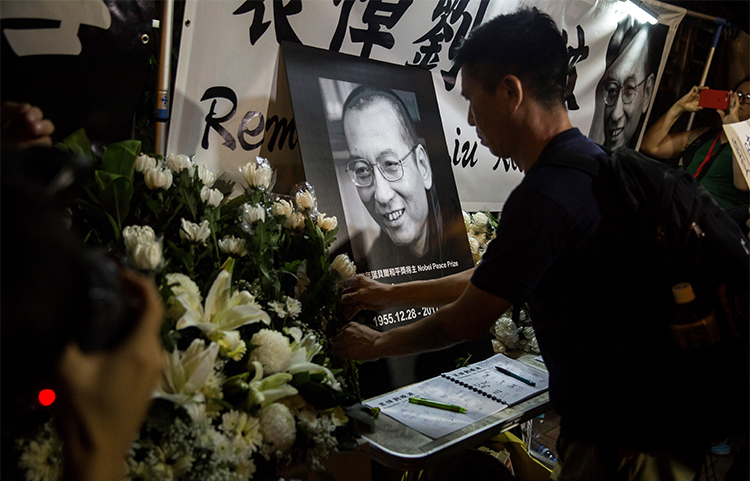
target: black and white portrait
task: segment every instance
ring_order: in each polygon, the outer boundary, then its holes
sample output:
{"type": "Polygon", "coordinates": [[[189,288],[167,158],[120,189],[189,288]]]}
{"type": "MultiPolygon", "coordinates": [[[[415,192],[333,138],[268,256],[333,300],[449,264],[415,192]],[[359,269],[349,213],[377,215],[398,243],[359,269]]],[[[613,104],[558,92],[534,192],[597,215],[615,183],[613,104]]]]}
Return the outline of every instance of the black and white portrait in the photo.
{"type": "Polygon", "coordinates": [[[606,55],[605,71],[596,88],[595,111],[588,137],[608,149],[614,150],[619,147],[636,147],[645,115],[656,92],[656,78],[668,30],[667,26],[656,24],[642,23],[628,16],[620,21],[608,44],[606,55]]]}

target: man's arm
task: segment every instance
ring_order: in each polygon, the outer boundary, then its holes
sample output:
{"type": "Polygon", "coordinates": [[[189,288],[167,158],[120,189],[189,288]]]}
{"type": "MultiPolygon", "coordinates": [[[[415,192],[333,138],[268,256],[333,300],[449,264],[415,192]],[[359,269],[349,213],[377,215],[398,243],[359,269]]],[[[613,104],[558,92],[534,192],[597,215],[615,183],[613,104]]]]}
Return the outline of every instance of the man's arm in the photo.
{"type": "Polygon", "coordinates": [[[361,310],[368,310],[379,311],[390,307],[409,306],[442,306],[457,299],[463,293],[470,281],[475,268],[433,280],[415,281],[392,285],[378,282],[361,275],[354,276],[347,280],[344,286],[341,302],[342,313],[345,319],[350,319],[361,310]]]}
{"type": "Polygon", "coordinates": [[[479,338],[486,333],[498,317],[510,307],[511,302],[481,290],[469,282],[465,289],[458,299],[443,307],[434,314],[411,324],[382,332],[376,331],[359,323],[351,322],[345,326],[333,340],[333,351],[340,358],[360,360],[373,360],[386,357],[437,350],[467,340],[479,338]]]}

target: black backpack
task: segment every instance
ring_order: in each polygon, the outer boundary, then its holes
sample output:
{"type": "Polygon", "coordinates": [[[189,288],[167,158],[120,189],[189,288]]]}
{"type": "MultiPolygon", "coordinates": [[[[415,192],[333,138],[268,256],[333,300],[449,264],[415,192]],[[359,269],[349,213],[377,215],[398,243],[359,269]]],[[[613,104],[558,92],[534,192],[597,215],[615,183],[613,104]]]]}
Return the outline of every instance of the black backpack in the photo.
{"type": "Polygon", "coordinates": [[[714,302],[721,312],[717,314],[730,316],[726,312],[727,303],[733,312],[731,318],[724,319],[735,338],[749,340],[747,322],[750,285],[750,243],[737,224],[716,202],[697,180],[685,170],[677,169],[630,149],[621,148],[609,153],[609,161],[602,167],[594,158],[571,152],[560,153],[553,163],[610,176],[627,203],[636,215],[639,223],[636,234],[649,252],[661,275],[660,285],[669,290],[679,282],[690,282],[698,299],[714,302]]]}
{"type": "Polygon", "coordinates": [[[695,394],[711,413],[698,413],[686,421],[699,438],[719,441],[725,437],[747,432],[750,407],[750,338],[748,326],[748,313],[750,301],[750,244],[737,223],[718,205],[710,194],[687,171],[674,168],[627,148],[621,148],[609,153],[607,163],[584,155],[570,152],[559,153],[553,164],[575,168],[609,178],[636,216],[635,238],[649,254],[663,301],[660,311],[667,322],[671,321],[670,313],[675,309],[671,289],[676,283],[689,282],[704,309],[713,310],[720,333],[718,344],[706,349],[680,349],[677,345],[665,346],[685,369],[679,374],[695,387],[695,394]]]}

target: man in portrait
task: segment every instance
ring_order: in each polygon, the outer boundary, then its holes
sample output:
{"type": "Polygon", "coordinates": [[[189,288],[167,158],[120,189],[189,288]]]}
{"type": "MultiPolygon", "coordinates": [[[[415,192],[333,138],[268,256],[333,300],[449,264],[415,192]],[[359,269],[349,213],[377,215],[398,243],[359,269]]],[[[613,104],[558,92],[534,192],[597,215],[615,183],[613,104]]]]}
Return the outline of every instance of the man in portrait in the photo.
{"type": "Polygon", "coordinates": [[[386,267],[439,263],[443,256],[443,225],[440,207],[435,192],[432,167],[428,153],[417,132],[412,117],[402,99],[392,91],[366,86],[359,86],[350,93],[343,105],[342,123],[350,157],[346,169],[362,203],[380,228],[380,234],[374,241],[366,256],[366,269],[371,270],[386,267]]]}
{"type": "Polygon", "coordinates": [[[606,57],[606,69],[597,87],[595,101],[595,112],[588,137],[610,150],[625,146],[633,148],[638,140],[638,132],[655,90],[656,74],[660,57],[659,43],[655,37],[657,26],[639,22],[628,16],[619,23],[609,42],[606,57]]]}

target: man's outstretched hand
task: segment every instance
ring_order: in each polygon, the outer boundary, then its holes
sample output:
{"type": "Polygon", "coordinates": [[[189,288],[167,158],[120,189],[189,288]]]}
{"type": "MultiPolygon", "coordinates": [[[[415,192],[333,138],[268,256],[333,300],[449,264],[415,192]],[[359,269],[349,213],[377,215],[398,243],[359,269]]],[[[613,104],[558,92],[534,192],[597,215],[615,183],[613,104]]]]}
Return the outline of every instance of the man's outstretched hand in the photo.
{"type": "Polygon", "coordinates": [[[345,281],[340,303],[342,314],[346,320],[351,319],[357,313],[362,310],[380,311],[390,307],[389,300],[390,285],[381,283],[368,278],[360,274],[351,277],[345,281]]]}
{"type": "Polygon", "coordinates": [[[335,355],[342,359],[350,359],[364,361],[371,361],[376,360],[381,357],[377,352],[377,348],[376,344],[382,333],[376,331],[357,322],[348,322],[335,337],[332,342],[332,348],[335,355]]]}

